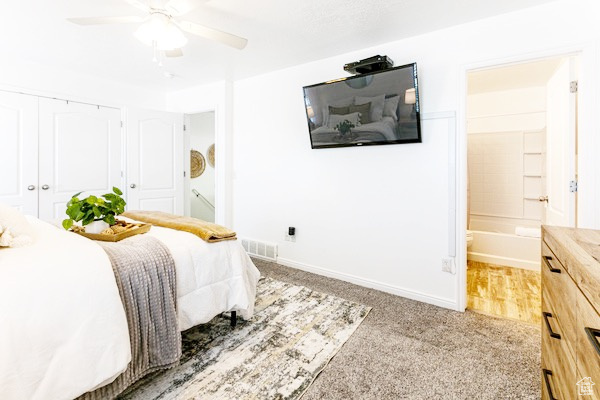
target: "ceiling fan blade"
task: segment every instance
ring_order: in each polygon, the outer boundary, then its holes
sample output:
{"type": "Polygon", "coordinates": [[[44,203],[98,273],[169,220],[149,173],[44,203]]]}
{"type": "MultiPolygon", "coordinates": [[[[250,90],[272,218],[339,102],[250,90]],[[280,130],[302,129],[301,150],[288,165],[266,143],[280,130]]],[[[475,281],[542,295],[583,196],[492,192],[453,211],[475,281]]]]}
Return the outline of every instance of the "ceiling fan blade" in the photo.
{"type": "Polygon", "coordinates": [[[183,56],[183,52],[181,48],[179,48],[177,49],[169,50],[165,50],[164,52],[166,57],[179,57],[183,56]]]}
{"type": "Polygon", "coordinates": [[[197,8],[204,3],[209,0],[171,0],[166,3],[164,7],[170,13],[175,16],[180,16],[185,14],[197,8]]]}
{"type": "Polygon", "coordinates": [[[91,25],[104,24],[127,23],[139,23],[144,21],[145,17],[131,16],[125,16],[123,17],[94,17],[72,18],[67,18],[68,21],[78,25],[91,25]]]}
{"type": "Polygon", "coordinates": [[[124,1],[128,3],[128,4],[145,12],[149,12],[150,10],[149,6],[140,1],[136,0],[122,0],[124,1]]]}
{"type": "Polygon", "coordinates": [[[247,44],[247,39],[238,36],[201,25],[187,21],[178,21],[177,23],[180,28],[189,33],[219,42],[224,44],[242,50],[247,44]]]}

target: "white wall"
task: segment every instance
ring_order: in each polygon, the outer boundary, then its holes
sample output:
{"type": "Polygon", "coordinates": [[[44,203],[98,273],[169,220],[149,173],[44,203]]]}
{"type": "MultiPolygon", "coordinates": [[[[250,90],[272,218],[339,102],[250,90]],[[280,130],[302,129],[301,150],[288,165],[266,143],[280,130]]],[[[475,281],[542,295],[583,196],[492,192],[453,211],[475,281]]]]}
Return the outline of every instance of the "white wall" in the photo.
{"type": "MultiPolygon", "coordinates": [[[[464,217],[466,210],[466,178],[465,76],[467,69],[582,50],[583,71],[581,79],[579,135],[580,185],[580,226],[600,227],[596,207],[600,180],[595,155],[598,151],[596,110],[597,82],[595,77],[599,33],[596,28],[599,5],[590,0],[557,2],[424,35],[302,65],[234,83],[234,214],[235,228],[241,236],[279,243],[279,255],[282,262],[458,309],[464,305],[464,270],[455,276],[441,271],[441,257],[450,253],[448,243],[452,243],[447,222],[454,210],[447,198],[453,172],[448,173],[449,125],[433,121],[423,123],[423,144],[418,144],[311,150],[302,101],[302,86],[343,76],[342,67],[344,63],[378,54],[387,54],[399,65],[417,61],[423,115],[445,111],[458,112],[458,215],[464,217]],[[283,242],[286,226],[297,227],[297,242],[283,242]]],[[[458,265],[465,263],[464,239],[458,238],[458,265]]],[[[459,217],[458,227],[464,232],[465,222],[459,217]]]]}
{"type": "Polygon", "coordinates": [[[6,90],[70,100],[116,107],[130,106],[149,109],[164,110],[166,106],[164,92],[159,90],[151,90],[137,86],[129,85],[76,72],[63,70],[58,70],[51,67],[37,64],[32,64],[12,58],[9,62],[3,62],[0,66],[0,90],[6,90]]]}
{"type": "Polygon", "coordinates": [[[533,131],[543,129],[545,125],[546,95],[546,88],[543,86],[490,92],[474,94],[469,94],[467,98],[467,133],[483,133],[517,131],[533,131]]]}
{"type": "MultiPolygon", "coordinates": [[[[190,148],[199,152],[205,157],[205,170],[199,177],[193,178],[190,177],[190,189],[196,190],[213,205],[215,204],[215,176],[214,167],[209,164],[208,159],[208,148],[215,143],[215,127],[214,112],[204,112],[190,115],[189,119],[190,123],[187,128],[190,136],[190,148]]],[[[210,222],[214,222],[215,218],[214,208],[210,207],[203,199],[190,195],[191,213],[192,217],[201,219],[210,222]]]]}

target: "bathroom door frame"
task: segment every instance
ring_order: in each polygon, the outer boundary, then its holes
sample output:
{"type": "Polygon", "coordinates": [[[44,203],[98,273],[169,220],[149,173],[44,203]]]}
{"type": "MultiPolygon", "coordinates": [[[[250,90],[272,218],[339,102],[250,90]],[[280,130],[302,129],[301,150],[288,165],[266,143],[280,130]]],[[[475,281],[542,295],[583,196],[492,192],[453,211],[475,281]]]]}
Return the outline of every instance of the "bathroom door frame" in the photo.
{"type": "Polygon", "coordinates": [[[217,120],[217,113],[216,109],[206,109],[198,111],[184,113],[183,149],[184,147],[184,212],[184,216],[191,216],[191,154],[190,156],[191,144],[190,117],[193,115],[212,112],[215,124],[215,163],[214,167],[215,173],[215,198],[214,211],[215,223],[225,224],[221,211],[222,210],[221,203],[223,197],[219,189],[224,187],[224,178],[218,165],[217,161],[217,143],[219,135],[217,120]]]}
{"type": "MultiPolygon", "coordinates": [[[[511,55],[505,57],[480,61],[462,65],[460,69],[459,102],[457,124],[456,154],[457,158],[456,173],[456,181],[458,185],[456,192],[457,202],[456,241],[456,274],[457,296],[456,301],[457,311],[465,311],[467,304],[467,260],[466,237],[467,201],[467,123],[466,113],[468,90],[468,74],[477,70],[500,67],[512,64],[519,64],[537,61],[545,59],[578,56],[580,62],[577,123],[578,127],[577,148],[577,167],[578,179],[582,178],[581,171],[592,171],[600,166],[600,162],[594,162],[593,157],[586,157],[582,160],[581,156],[586,146],[591,146],[589,151],[593,152],[594,144],[600,144],[593,137],[595,132],[592,128],[595,122],[594,110],[598,105],[593,88],[596,80],[594,73],[598,63],[595,59],[596,47],[591,43],[583,43],[567,47],[559,47],[539,52],[511,55]],[[582,135],[584,125],[586,130],[587,135],[582,135]]],[[[581,209],[581,196],[579,193],[576,197],[577,221],[577,227],[593,227],[600,228],[600,215],[596,215],[591,206],[581,209]]],[[[586,192],[588,199],[586,204],[594,204],[600,197],[592,179],[585,182],[589,188],[586,192]]]]}

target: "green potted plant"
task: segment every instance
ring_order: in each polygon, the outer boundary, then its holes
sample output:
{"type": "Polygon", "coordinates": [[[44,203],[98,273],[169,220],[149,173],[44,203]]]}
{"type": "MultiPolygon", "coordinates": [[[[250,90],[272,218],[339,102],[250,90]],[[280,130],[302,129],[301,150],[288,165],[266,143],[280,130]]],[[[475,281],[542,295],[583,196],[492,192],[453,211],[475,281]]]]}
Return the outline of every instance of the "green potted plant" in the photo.
{"type": "Polygon", "coordinates": [[[342,136],[345,136],[346,134],[350,133],[351,129],[355,127],[355,125],[350,121],[346,119],[346,120],[339,122],[334,128],[334,129],[339,131],[342,136]]]}
{"type": "Polygon", "coordinates": [[[70,229],[76,221],[81,223],[87,233],[99,233],[115,223],[115,217],[123,213],[126,203],[122,197],[123,193],[119,188],[113,187],[112,193],[105,194],[99,197],[92,195],[82,199],[78,197],[82,192],[77,193],[71,198],[67,204],[66,214],[69,218],[63,220],[62,225],[66,230],[70,229]]]}

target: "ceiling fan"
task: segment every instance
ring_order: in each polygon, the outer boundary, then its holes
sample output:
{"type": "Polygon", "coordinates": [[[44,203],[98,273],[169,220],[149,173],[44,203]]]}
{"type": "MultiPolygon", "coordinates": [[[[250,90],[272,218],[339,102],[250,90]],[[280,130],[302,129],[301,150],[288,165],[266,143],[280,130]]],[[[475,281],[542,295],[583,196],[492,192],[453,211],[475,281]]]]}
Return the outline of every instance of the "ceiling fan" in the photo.
{"type": "Polygon", "coordinates": [[[242,50],[247,44],[247,39],[202,25],[178,18],[193,10],[208,0],[154,0],[150,0],[149,5],[139,0],[122,0],[148,14],[144,17],[134,16],[66,18],[70,22],[80,25],[116,24],[123,23],[142,23],[133,35],[146,45],[153,46],[155,51],[162,51],[168,57],[177,57],[183,55],[181,48],[187,43],[187,39],[181,31],[183,31],[221,43],[242,50]]]}

